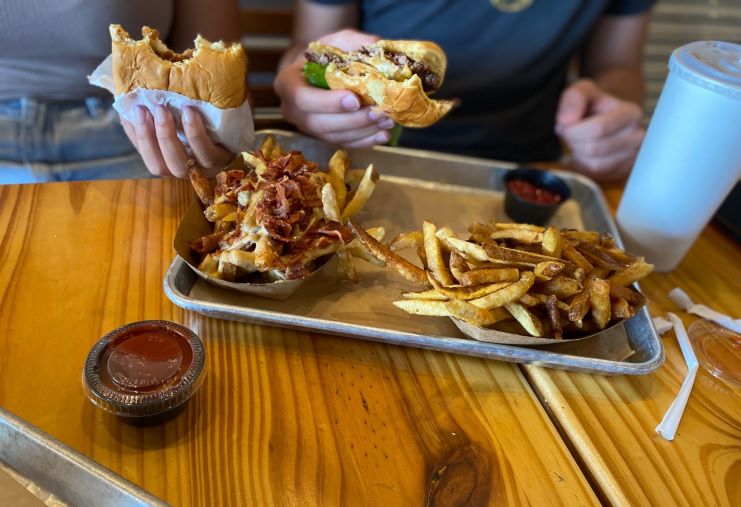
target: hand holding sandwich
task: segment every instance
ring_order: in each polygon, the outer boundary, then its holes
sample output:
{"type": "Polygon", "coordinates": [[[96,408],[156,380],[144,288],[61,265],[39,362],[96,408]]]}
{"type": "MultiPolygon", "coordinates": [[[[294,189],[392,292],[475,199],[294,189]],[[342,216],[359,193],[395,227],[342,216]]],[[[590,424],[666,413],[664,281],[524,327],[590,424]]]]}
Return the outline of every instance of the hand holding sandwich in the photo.
{"type": "Polygon", "coordinates": [[[446,66],[446,56],[437,44],[427,41],[381,40],[375,37],[352,30],[343,30],[310,43],[303,57],[298,57],[283,67],[275,82],[276,91],[281,98],[284,116],[305,131],[325,140],[348,147],[370,146],[386,142],[394,122],[406,127],[421,128],[435,123],[452,109],[453,101],[431,99],[429,95],[433,94],[443,82],[446,66]]]}
{"type": "Polygon", "coordinates": [[[187,178],[188,159],[195,157],[207,176],[214,175],[235,158],[235,154],[212,141],[207,132],[198,111],[190,107],[185,108],[182,115],[182,122],[185,135],[193,155],[188,154],[177,136],[177,132],[172,114],[163,106],[158,106],[152,115],[144,106],[138,106],[135,125],[123,119],[121,123],[128,137],[140,154],[149,172],[155,176],[187,178]]]}
{"type": "MultiPolygon", "coordinates": [[[[385,115],[361,104],[360,98],[354,93],[348,90],[326,90],[315,87],[306,82],[303,70],[305,59],[302,52],[291,60],[285,62],[275,80],[275,89],[281,100],[281,109],[285,118],[303,131],[328,142],[348,147],[368,147],[378,144],[385,144],[389,139],[389,131],[395,123],[385,115]]],[[[353,30],[343,30],[321,38],[320,42],[348,51],[376,42],[378,37],[353,30]]]]}

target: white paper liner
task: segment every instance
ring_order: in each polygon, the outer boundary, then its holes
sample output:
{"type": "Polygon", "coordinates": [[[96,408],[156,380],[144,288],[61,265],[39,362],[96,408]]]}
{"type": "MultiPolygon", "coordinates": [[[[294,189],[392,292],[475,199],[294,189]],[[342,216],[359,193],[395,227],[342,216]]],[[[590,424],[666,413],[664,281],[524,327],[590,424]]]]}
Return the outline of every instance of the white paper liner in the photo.
{"type": "Polygon", "coordinates": [[[734,319],[729,316],[714,310],[702,304],[695,304],[687,294],[679,288],[674,288],[669,294],[669,298],[678,306],[689,313],[693,314],[714,322],[721,326],[737,333],[741,333],[741,319],[734,319]]]}
{"type": "Polygon", "coordinates": [[[136,123],[136,106],[145,106],[152,114],[158,105],[166,105],[173,115],[180,140],[187,146],[187,141],[183,132],[181,116],[184,106],[192,106],[200,112],[204,124],[212,139],[236,154],[253,148],[255,135],[251,108],[247,100],[238,108],[221,109],[208,102],[193,99],[174,92],[139,88],[129,93],[116,95],[112,74],[112,62],[110,54],[87,79],[91,84],[107,89],[115,96],[113,106],[120,116],[132,123],[136,123]]]}
{"type": "Polygon", "coordinates": [[[459,329],[465,335],[478,341],[501,344],[529,346],[536,345],[555,345],[589,339],[601,335],[613,333],[621,334],[624,339],[626,336],[623,324],[630,319],[625,319],[618,321],[598,332],[589,335],[560,339],[528,336],[511,333],[475,326],[457,318],[451,317],[451,319],[459,329]]]}
{"type": "Polygon", "coordinates": [[[672,323],[681,350],[688,368],[688,372],[677,395],[660,423],[656,428],[656,432],[664,438],[673,441],[690,395],[699,365],[699,364],[691,345],[685,328],[680,318],[676,315],[668,312],[667,316],[672,323]]]}

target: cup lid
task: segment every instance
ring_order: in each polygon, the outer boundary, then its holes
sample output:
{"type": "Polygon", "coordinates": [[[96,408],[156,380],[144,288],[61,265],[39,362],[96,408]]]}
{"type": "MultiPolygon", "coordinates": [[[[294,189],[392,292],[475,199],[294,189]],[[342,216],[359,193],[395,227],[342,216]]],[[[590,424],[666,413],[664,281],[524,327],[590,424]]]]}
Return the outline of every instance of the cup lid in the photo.
{"type": "Polygon", "coordinates": [[[714,41],[698,41],[682,46],[673,52],[669,62],[669,69],[681,77],[706,88],[736,98],[741,98],[741,45],[726,42],[714,41]]]}

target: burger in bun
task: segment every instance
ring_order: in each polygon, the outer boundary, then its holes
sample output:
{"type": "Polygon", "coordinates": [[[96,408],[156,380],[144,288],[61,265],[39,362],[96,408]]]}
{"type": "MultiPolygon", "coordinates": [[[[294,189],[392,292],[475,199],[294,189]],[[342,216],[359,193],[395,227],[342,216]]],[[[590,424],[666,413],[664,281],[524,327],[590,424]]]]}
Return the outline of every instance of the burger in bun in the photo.
{"type": "Polygon", "coordinates": [[[307,80],[314,85],[332,89],[344,89],[352,91],[359,96],[365,105],[374,105],[397,123],[407,127],[426,127],[436,122],[452,109],[454,102],[447,100],[434,100],[429,97],[442,85],[446,67],[446,56],[437,44],[426,41],[381,40],[351,52],[345,52],[335,47],[312,42],[305,54],[307,61],[304,70],[307,80]]]}
{"type": "Polygon", "coordinates": [[[247,96],[246,78],[247,62],[243,46],[238,43],[228,45],[221,42],[211,43],[199,35],[195,40],[195,48],[179,53],[172,51],[160,40],[158,31],[146,26],[142,28],[142,40],[133,40],[119,24],[112,24],[109,28],[112,41],[112,66],[116,94],[128,93],[137,88],[167,90],[198,100],[206,101],[221,109],[237,108],[243,104],[247,96]]]}

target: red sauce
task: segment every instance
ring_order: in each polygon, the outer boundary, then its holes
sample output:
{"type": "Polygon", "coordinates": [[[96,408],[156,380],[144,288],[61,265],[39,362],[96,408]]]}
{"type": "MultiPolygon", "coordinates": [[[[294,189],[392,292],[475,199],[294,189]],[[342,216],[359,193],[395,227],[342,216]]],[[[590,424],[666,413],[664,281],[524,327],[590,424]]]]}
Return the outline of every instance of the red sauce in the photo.
{"type": "Polygon", "coordinates": [[[507,182],[507,186],[510,191],[522,199],[538,204],[547,205],[557,204],[562,200],[562,196],[555,192],[542,187],[523,179],[513,179],[507,182]]]}
{"type": "Polygon", "coordinates": [[[112,344],[106,367],[112,381],[118,387],[135,391],[149,391],[154,390],[165,384],[189,366],[191,357],[189,344],[180,336],[166,329],[156,328],[144,328],[123,336],[118,339],[112,344]]]}

